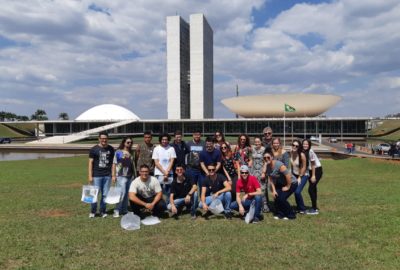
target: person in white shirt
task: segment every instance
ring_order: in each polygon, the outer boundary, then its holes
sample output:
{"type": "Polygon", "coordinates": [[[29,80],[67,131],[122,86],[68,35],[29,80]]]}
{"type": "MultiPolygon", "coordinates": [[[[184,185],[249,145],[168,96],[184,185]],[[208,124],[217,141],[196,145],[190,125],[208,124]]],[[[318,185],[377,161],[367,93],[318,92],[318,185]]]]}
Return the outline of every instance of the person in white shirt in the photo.
{"type": "Polygon", "coordinates": [[[176,158],[176,154],[175,150],[169,143],[171,138],[169,134],[165,133],[159,136],[160,145],[156,146],[153,152],[152,158],[155,164],[155,170],[154,175],[158,180],[162,188],[163,194],[165,197],[167,204],[169,201],[170,193],[170,189],[173,179],[173,165],[176,158]]]}
{"type": "Polygon", "coordinates": [[[156,216],[161,217],[166,209],[166,205],[162,197],[162,190],[159,181],[154,177],[149,175],[150,169],[148,165],[144,164],[140,166],[139,172],[140,176],[135,179],[131,184],[129,191],[129,197],[131,204],[132,211],[137,215],[142,218],[144,218],[145,212],[149,212],[156,216]]]}
{"type": "Polygon", "coordinates": [[[319,214],[319,210],[317,207],[317,185],[322,177],[323,174],[322,165],[314,151],[311,148],[312,142],[308,139],[302,140],[303,152],[305,153],[307,162],[307,168],[309,179],[309,186],[308,190],[312,204],[312,208],[306,211],[306,214],[315,215],[319,214]]]}

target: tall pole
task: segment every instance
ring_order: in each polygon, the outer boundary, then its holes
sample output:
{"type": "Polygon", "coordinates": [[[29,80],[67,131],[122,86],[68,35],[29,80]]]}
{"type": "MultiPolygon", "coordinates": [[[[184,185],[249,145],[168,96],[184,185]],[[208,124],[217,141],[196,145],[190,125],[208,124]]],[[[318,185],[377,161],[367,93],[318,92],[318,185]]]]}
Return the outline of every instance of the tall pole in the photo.
{"type": "Polygon", "coordinates": [[[285,111],[286,111],[284,106],[284,114],[283,121],[284,119],[283,124],[284,138],[283,147],[287,146],[286,145],[286,141],[285,139],[286,131],[285,133],[286,128],[285,123],[285,111]]]}
{"type": "MultiPolygon", "coordinates": [[[[236,84],[236,96],[239,97],[239,91],[238,84],[236,84]]],[[[240,115],[236,114],[236,118],[239,118],[239,116],[240,115]]]]}

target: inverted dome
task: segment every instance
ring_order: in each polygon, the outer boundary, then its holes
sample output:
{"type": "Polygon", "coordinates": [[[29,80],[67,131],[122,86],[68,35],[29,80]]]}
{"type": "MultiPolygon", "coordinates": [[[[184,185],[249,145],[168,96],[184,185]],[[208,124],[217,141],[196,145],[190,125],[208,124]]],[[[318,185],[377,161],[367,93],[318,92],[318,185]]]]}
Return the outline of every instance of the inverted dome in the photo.
{"type": "Polygon", "coordinates": [[[96,120],[113,120],[111,121],[120,120],[125,120],[134,119],[139,120],[140,118],[132,112],[124,107],[112,104],[102,104],[104,105],[100,105],[93,107],[79,115],[76,119],[77,120],[91,121],[96,120]]]}
{"type": "Polygon", "coordinates": [[[285,104],[289,105],[295,109],[295,112],[286,112],[285,117],[312,117],[320,115],[336,104],[341,100],[341,96],[331,95],[305,94],[279,94],[274,95],[247,96],[243,96],[224,99],[221,102],[233,112],[243,117],[249,118],[276,117],[283,117],[285,104]]]}

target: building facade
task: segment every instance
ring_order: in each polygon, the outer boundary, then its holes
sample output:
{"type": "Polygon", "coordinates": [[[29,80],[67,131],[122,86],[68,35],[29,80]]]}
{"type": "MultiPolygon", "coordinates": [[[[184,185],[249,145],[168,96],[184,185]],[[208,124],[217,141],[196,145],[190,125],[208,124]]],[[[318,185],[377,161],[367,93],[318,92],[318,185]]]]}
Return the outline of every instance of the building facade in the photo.
{"type": "Polygon", "coordinates": [[[196,119],[213,118],[213,32],[203,14],[192,14],[190,17],[190,25],[179,16],[171,16],[167,17],[167,77],[168,119],[196,119]]]}

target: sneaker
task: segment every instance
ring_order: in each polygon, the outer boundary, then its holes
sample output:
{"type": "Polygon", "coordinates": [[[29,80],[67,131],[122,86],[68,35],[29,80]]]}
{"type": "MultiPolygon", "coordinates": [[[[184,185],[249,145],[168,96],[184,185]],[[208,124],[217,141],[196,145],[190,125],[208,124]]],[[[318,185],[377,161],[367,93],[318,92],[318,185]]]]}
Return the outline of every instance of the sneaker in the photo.
{"type": "Polygon", "coordinates": [[[279,220],[288,220],[290,219],[286,217],[274,216],[274,219],[279,220]]]}
{"type": "Polygon", "coordinates": [[[297,212],[300,214],[306,214],[306,211],[304,210],[298,210],[297,212]]]}
{"type": "Polygon", "coordinates": [[[228,213],[224,213],[224,215],[225,219],[230,220],[232,220],[232,213],[230,212],[226,212],[228,213]]]}
{"type": "Polygon", "coordinates": [[[120,216],[119,211],[117,210],[115,210],[113,216],[115,218],[119,218],[120,216]]]}
{"type": "Polygon", "coordinates": [[[191,220],[196,220],[197,216],[196,215],[192,215],[191,218],[191,220]]]}
{"type": "Polygon", "coordinates": [[[176,214],[172,215],[172,216],[175,220],[179,220],[179,216],[176,214]]]}
{"type": "Polygon", "coordinates": [[[318,209],[309,209],[310,210],[306,211],[306,214],[309,215],[318,215],[319,213],[318,209]]]}
{"type": "Polygon", "coordinates": [[[108,216],[107,213],[102,213],[101,216],[102,218],[106,218],[108,216]]]}
{"type": "Polygon", "coordinates": [[[89,213],[89,218],[95,218],[95,213],[89,213]]]}
{"type": "Polygon", "coordinates": [[[252,222],[253,224],[257,224],[256,223],[260,222],[260,219],[256,217],[255,217],[252,222]]]}

